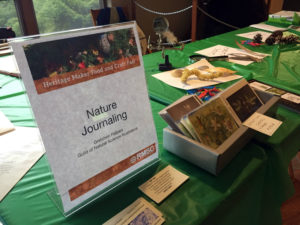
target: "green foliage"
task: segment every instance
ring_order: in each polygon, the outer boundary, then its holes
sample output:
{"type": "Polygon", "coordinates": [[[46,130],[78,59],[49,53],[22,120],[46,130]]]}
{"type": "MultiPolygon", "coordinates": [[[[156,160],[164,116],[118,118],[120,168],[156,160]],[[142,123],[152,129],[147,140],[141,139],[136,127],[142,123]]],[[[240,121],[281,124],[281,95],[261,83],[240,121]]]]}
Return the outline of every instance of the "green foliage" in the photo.
{"type": "Polygon", "coordinates": [[[99,8],[99,1],[97,0],[81,1],[83,0],[33,0],[40,32],[41,33],[45,33],[65,30],[85,27],[92,26],[92,20],[90,14],[90,8],[99,8]]]}
{"type": "Polygon", "coordinates": [[[300,17],[295,11],[293,18],[293,24],[296,25],[300,25],[300,17]]]}
{"type": "Polygon", "coordinates": [[[79,69],[81,63],[86,68],[132,56],[138,54],[137,48],[132,29],[123,29],[105,33],[97,34],[93,34],[85,36],[74,37],[29,45],[24,47],[25,52],[32,75],[35,81],[36,80],[47,77],[54,73],[61,74],[79,69]],[[103,45],[101,41],[103,37],[107,38],[108,45],[109,45],[108,49],[104,50],[103,45]]]}
{"type": "Polygon", "coordinates": [[[0,27],[12,27],[12,28],[15,32],[17,36],[21,36],[21,32],[17,16],[15,7],[14,2],[13,0],[9,0],[7,1],[1,1],[0,4],[0,27]]]}
{"type": "MultiPolygon", "coordinates": [[[[90,9],[94,9],[99,8],[99,0],[33,0],[35,10],[39,28],[40,33],[46,33],[71,29],[87,27],[92,26],[92,20],[90,14],[90,9]]],[[[0,1],[0,26],[4,27],[11,26],[15,32],[17,36],[22,36],[20,29],[15,7],[13,0],[9,0],[7,1],[0,1]]]]}

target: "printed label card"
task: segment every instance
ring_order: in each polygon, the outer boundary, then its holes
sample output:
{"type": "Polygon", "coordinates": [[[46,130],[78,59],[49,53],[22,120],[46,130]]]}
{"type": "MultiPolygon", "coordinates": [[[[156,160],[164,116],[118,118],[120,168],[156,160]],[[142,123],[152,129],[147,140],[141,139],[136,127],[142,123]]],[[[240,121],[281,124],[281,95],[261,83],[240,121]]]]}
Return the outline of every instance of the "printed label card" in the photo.
{"type": "Polygon", "coordinates": [[[163,217],[162,213],[159,211],[153,206],[143,198],[138,198],[137,200],[110,219],[103,224],[104,225],[129,225],[127,224],[134,225],[142,224],[155,225],[159,225],[163,224],[165,220],[163,217]]]}
{"type": "Polygon", "coordinates": [[[247,119],[243,124],[246,126],[269,136],[272,136],[282,123],[282,121],[277,120],[268,116],[255,112],[252,116],[247,119]]]}
{"type": "Polygon", "coordinates": [[[182,173],[171,166],[168,166],[162,170],[143,184],[139,186],[139,189],[157,203],[160,203],[172,193],[189,178],[188,176],[182,173]]]}
{"type": "Polygon", "coordinates": [[[122,178],[137,172],[148,163],[158,159],[157,139],[146,84],[143,63],[135,23],[131,22],[116,26],[95,27],[73,32],[68,32],[36,38],[12,44],[25,87],[27,91],[46,151],[46,154],[52,170],[65,213],[71,211],[108,188],[117,184],[122,178]]]}

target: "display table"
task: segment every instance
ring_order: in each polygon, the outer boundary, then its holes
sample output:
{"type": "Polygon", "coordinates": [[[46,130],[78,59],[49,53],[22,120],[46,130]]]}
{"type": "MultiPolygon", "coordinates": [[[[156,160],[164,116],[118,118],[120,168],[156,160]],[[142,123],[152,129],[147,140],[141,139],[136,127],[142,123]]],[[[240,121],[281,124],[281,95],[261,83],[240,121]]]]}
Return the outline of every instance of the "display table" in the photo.
{"type": "MultiPolygon", "coordinates": [[[[158,112],[167,105],[184,95],[185,91],[173,88],[150,76],[158,72],[158,64],[163,62],[160,52],[144,56],[144,64],[154,120],[158,137],[160,160],[159,164],[140,174],[95,202],[67,218],[60,212],[48,195],[55,185],[46,156],[41,158],[0,203],[0,215],[8,225],[28,224],[32,225],[51,224],[100,224],[113,216],[141,196],[145,197],[152,204],[161,211],[165,218],[165,224],[193,224],[252,225],[281,224],[280,205],[293,194],[293,186],[287,171],[287,165],[300,147],[300,115],[280,106],[276,113],[276,118],[282,120],[283,124],[273,136],[268,138],[263,135],[258,135],[246,145],[224,170],[216,177],[164,150],[162,143],[162,129],[168,125],[159,117],[158,112]],[[158,171],[169,164],[189,176],[189,180],[158,206],[138,190],[138,186],[147,180],[158,171]]],[[[242,66],[225,62],[214,62],[214,65],[236,70],[247,79],[255,78],[300,94],[300,69],[295,60],[290,63],[293,72],[285,67],[286,59],[297,53],[299,58],[298,48],[287,50],[281,55],[278,47],[263,46],[264,53],[277,53],[278,57],[268,57],[261,63],[254,63],[247,66],[242,66]],[[299,80],[295,82],[297,74],[299,80]]],[[[0,75],[0,110],[17,126],[37,126],[32,116],[26,94],[23,90],[21,81],[16,78],[0,75]]],[[[257,30],[253,28],[245,28],[240,30],[199,41],[186,45],[184,51],[175,51],[167,50],[172,64],[177,67],[183,67],[190,63],[188,57],[196,51],[218,44],[234,47],[234,40],[244,39],[234,34],[257,30]]]]}

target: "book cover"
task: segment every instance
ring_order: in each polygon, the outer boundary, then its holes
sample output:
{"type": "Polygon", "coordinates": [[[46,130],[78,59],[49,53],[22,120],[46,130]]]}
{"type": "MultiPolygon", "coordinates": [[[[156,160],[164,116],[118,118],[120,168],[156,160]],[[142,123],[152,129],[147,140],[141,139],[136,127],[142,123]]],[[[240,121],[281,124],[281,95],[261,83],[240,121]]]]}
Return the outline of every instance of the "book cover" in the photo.
{"type": "Polygon", "coordinates": [[[226,98],[226,99],[230,106],[237,116],[241,122],[243,122],[248,118],[255,112],[256,112],[258,108],[262,106],[263,104],[262,102],[254,91],[247,82],[245,85],[236,90],[236,92],[226,98]]]}
{"type": "Polygon", "coordinates": [[[174,121],[180,121],[181,118],[189,112],[198,107],[202,104],[201,100],[196,97],[198,96],[192,95],[191,95],[183,101],[175,104],[172,104],[172,106],[166,109],[167,112],[174,121]]]}
{"type": "Polygon", "coordinates": [[[185,119],[189,120],[192,127],[200,142],[215,149],[219,146],[238,129],[238,125],[228,109],[224,103],[221,98],[215,98],[201,106],[189,114],[187,116],[185,119]]]}
{"type": "Polygon", "coordinates": [[[190,112],[194,109],[198,107],[202,104],[202,101],[195,95],[191,95],[187,96],[184,96],[179,99],[170,105],[159,112],[159,114],[168,124],[174,131],[181,133],[186,135],[186,129],[180,123],[181,118],[185,115],[190,112]]]}

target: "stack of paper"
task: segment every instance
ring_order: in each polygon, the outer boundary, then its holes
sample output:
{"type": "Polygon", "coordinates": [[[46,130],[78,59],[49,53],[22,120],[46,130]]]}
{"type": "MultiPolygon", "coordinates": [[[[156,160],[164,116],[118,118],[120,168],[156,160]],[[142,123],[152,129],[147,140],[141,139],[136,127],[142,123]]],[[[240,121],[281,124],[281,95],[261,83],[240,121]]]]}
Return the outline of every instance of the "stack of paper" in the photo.
{"type": "Polygon", "coordinates": [[[10,132],[0,136],[0,144],[1,148],[0,155],[0,202],[6,195],[14,186],[27,172],[36,162],[44,153],[44,148],[42,143],[40,139],[40,136],[38,128],[16,127],[15,131],[10,132]]]}
{"type": "Polygon", "coordinates": [[[14,130],[14,126],[4,114],[0,111],[0,135],[2,135],[13,130],[14,130]]]}

